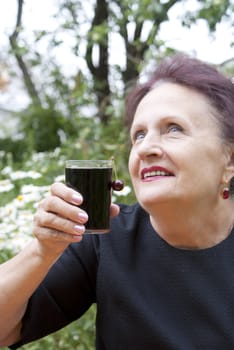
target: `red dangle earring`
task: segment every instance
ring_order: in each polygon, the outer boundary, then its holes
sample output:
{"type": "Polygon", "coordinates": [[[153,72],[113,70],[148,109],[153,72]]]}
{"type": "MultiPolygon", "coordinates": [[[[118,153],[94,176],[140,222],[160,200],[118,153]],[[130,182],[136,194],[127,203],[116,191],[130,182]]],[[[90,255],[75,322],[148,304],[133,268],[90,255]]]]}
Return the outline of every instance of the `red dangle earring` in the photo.
{"type": "Polygon", "coordinates": [[[227,187],[225,187],[222,192],[223,199],[228,199],[230,196],[230,189],[227,187]]]}

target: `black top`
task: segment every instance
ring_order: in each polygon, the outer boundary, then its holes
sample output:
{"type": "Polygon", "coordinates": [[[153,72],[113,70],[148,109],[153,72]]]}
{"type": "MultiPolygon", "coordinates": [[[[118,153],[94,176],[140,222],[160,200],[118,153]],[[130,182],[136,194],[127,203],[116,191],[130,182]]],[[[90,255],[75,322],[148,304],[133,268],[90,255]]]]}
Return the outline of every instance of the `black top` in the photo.
{"type": "Polygon", "coordinates": [[[78,318],[89,308],[92,303],[97,303],[96,346],[97,350],[156,350],[234,350],[234,230],[223,242],[212,248],[197,250],[183,250],[172,247],[159,237],[150,224],[149,217],[137,204],[133,206],[122,206],[120,215],[112,220],[112,228],[111,233],[100,235],[86,235],[81,243],[71,244],[54,266],[38,289],[31,298],[23,321],[22,342],[11,348],[15,349],[25,343],[42,337],[64,326],[78,318]]]}

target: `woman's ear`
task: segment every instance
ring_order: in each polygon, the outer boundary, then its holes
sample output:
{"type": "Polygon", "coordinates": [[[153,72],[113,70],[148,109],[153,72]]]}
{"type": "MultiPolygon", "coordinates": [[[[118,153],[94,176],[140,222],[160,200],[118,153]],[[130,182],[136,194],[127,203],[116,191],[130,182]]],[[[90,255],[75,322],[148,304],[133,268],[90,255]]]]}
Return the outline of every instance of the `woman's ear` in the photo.
{"type": "Polygon", "coordinates": [[[225,171],[225,177],[226,183],[230,183],[233,178],[234,180],[234,147],[230,148],[229,149],[227,163],[225,171]]]}
{"type": "Polygon", "coordinates": [[[233,199],[234,201],[234,177],[232,177],[230,181],[230,192],[233,199]]]}
{"type": "Polygon", "coordinates": [[[231,181],[233,178],[234,180],[234,146],[226,148],[226,152],[227,160],[223,177],[223,182],[227,184],[232,182],[231,181]]]}

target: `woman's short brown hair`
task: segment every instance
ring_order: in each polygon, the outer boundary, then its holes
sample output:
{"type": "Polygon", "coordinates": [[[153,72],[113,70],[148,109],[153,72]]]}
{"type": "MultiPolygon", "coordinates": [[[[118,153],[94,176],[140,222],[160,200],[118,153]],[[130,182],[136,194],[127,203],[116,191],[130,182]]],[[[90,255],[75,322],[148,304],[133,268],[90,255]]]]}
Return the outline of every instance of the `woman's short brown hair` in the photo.
{"type": "Polygon", "coordinates": [[[198,91],[207,97],[210,103],[218,113],[215,115],[219,123],[222,135],[225,141],[234,144],[234,85],[231,79],[227,78],[214,67],[194,58],[179,54],[165,59],[161,62],[152,74],[150,78],[146,83],[136,86],[126,99],[126,122],[129,127],[131,126],[136,110],[138,105],[143,98],[154,86],[159,81],[166,81],[176,83],[193,89],[198,91]]]}

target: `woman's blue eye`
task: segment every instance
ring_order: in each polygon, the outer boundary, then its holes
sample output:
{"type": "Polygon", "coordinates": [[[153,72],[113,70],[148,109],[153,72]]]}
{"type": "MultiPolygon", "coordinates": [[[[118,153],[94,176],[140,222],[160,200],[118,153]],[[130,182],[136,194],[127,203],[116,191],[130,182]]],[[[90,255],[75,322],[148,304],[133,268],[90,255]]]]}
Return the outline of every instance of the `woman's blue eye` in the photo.
{"type": "Polygon", "coordinates": [[[142,130],[138,130],[140,131],[133,132],[132,137],[132,143],[134,143],[142,140],[142,138],[143,140],[145,136],[145,132],[142,130]]]}
{"type": "Polygon", "coordinates": [[[145,132],[143,131],[137,131],[134,135],[134,140],[137,141],[143,139],[145,136],[145,132]]]}
{"type": "Polygon", "coordinates": [[[183,128],[180,126],[176,124],[173,124],[169,125],[169,126],[167,130],[168,132],[172,132],[172,133],[176,132],[180,132],[183,131],[183,128]]]}

